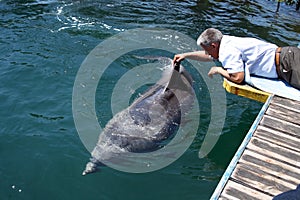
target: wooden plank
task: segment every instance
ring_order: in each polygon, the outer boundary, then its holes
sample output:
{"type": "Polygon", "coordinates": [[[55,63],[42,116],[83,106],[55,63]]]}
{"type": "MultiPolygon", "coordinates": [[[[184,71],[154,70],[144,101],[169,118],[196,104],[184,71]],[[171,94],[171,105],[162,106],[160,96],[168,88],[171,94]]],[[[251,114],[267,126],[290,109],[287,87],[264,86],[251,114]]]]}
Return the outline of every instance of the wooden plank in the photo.
{"type": "Polygon", "coordinates": [[[252,188],[254,188],[259,191],[269,194],[272,196],[278,195],[284,191],[287,191],[295,188],[295,185],[292,184],[278,178],[270,175],[257,168],[249,168],[249,166],[242,164],[238,164],[235,170],[232,175],[232,179],[236,180],[252,188]]]}
{"type": "Polygon", "coordinates": [[[230,180],[229,180],[224,190],[221,195],[221,198],[219,199],[239,200],[251,200],[270,200],[274,197],[271,196],[258,191],[250,188],[243,185],[230,180]]]}
{"type": "MultiPolygon", "coordinates": [[[[223,196],[221,196],[217,199],[220,200],[230,200],[232,199],[228,199],[230,198],[223,196]]],[[[233,197],[232,200],[238,200],[237,198],[233,197]]]]}
{"type": "Polygon", "coordinates": [[[226,193],[222,193],[219,199],[218,197],[218,200],[241,200],[235,197],[237,195],[231,196],[226,193]]]}
{"type": "Polygon", "coordinates": [[[300,144],[300,139],[294,136],[289,135],[276,130],[272,129],[268,127],[263,126],[259,126],[256,131],[255,130],[254,136],[270,142],[281,146],[287,148],[285,149],[290,149],[293,151],[295,151],[300,152],[300,148],[299,150],[300,144]]]}
{"type": "Polygon", "coordinates": [[[285,106],[286,103],[285,101],[285,104],[282,104],[278,103],[272,102],[272,106],[276,108],[276,107],[280,107],[280,108],[288,110],[296,113],[300,113],[300,111],[299,107],[290,107],[286,105],[285,106]]]}
{"type": "Polygon", "coordinates": [[[266,112],[266,114],[271,116],[275,117],[284,121],[290,122],[294,124],[300,125],[300,112],[295,112],[295,110],[291,110],[277,105],[275,104],[271,104],[266,112]]]}
{"type": "MultiPolygon", "coordinates": [[[[229,198],[222,196],[217,199],[219,200],[231,200],[229,198]]],[[[238,199],[236,198],[232,199],[234,200],[238,199]]]]}
{"type": "Polygon", "coordinates": [[[273,129],[278,130],[285,133],[292,134],[296,137],[300,137],[300,126],[296,124],[291,123],[286,121],[283,121],[279,119],[272,116],[266,115],[265,115],[261,121],[260,124],[266,126],[270,127],[273,129]]]}
{"type": "Polygon", "coordinates": [[[300,102],[298,101],[285,98],[277,96],[274,96],[273,100],[272,101],[273,104],[276,104],[280,106],[284,107],[288,109],[293,110],[296,112],[299,112],[300,108],[300,102]]]}
{"type": "Polygon", "coordinates": [[[287,164],[263,155],[253,152],[249,150],[245,150],[239,162],[239,163],[244,165],[254,170],[258,169],[266,173],[283,180],[294,185],[298,185],[299,184],[300,176],[300,171],[299,169],[294,167],[287,164]]]}
{"type": "Polygon", "coordinates": [[[256,137],[253,137],[249,143],[247,147],[249,149],[253,151],[272,158],[277,160],[294,166],[295,167],[300,169],[300,153],[291,151],[284,148],[275,144],[269,143],[271,142],[264,141],[256,137]]]}

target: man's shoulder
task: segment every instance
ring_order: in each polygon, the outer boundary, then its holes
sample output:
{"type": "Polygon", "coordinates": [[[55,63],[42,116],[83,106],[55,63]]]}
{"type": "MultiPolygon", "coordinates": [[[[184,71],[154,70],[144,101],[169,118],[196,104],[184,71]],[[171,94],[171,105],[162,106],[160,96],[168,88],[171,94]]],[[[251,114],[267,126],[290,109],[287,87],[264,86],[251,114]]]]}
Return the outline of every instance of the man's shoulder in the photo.
{"type": "Polygon", "coordinates": [[[232,52],[236,50],[236,47],[235,47],[237,43],[236,40],[237,42],[238,37],[227,35],[223,35],[220,45],[219,53],[224,54],[228,54],[226,53],[232,52]]]}

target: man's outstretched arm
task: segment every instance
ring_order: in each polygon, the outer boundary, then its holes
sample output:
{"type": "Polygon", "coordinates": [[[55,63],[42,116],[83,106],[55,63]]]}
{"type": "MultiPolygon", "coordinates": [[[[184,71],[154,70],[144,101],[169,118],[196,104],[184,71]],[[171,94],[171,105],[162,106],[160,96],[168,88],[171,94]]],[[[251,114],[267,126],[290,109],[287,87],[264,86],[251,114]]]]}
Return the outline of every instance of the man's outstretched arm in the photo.
{"type": "Polygon", "coordinates": [[[184,59],[190,59],[194,60],[207,62],[208,61],[213,61],[213,58],[204,51],[196,51],[194,52],[189,52],[175,55],[173,61],[174,62],[179,62],[183,60],[184,59]]]}

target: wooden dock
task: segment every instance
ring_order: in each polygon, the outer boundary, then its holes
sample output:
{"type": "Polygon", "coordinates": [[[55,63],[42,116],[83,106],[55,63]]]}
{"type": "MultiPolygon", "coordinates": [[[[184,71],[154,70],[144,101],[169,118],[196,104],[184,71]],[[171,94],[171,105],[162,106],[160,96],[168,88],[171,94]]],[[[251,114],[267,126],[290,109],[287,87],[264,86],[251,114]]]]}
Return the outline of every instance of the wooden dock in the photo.
{"type": "Polygon", "coordinates": [[[241,145],[232,160],[225,172],[213,194],[210,200],[221,199],[227,199],[231,200],[236,199],[247,199],[268,200],[281,193],[286,191],[293,190],[300,184],[300,110],[300,102],[276,96],[270,95],[264,105],[241,145]]]}

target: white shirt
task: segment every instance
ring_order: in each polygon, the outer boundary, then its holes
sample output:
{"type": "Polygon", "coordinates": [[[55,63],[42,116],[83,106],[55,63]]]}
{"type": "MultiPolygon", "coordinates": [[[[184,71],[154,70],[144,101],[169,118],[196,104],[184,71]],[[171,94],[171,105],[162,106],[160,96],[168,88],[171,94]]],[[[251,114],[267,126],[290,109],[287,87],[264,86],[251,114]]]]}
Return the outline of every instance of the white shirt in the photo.
{"type": "Polygon", "coordinates": [[[251,75],[255,75],[264,77],[269,78],[278,78],[276,70],[275,61],[275,53],[277,46],[274,44],[268,43],[254,38],[238,37],[233,36],[223,35],[220,45],[219,52],[219,56],[218,60],[221,62],[223,67],[230,73],[245,72],[245,80],[247,83],[247,76],[251,75]]]}

